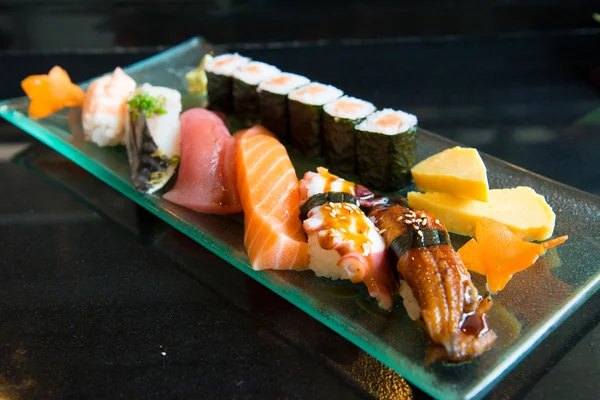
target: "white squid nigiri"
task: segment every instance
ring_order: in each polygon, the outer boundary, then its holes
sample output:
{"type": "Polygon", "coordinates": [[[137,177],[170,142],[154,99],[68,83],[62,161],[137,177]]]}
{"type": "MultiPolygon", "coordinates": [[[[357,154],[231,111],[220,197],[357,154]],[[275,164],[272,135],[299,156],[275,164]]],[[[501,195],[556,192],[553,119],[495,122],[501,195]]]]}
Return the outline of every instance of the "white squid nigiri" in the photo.
{"type": "Polygon", "coordinates": [[[152,193],[162,188],[173,175],[179,163],[181,148],[180,114],[182,109],[181,94],[177,91],[169,88],[155,86],[145,83],[135,91],[134,95],[128,104],[129,121],[126,125],[126,136],[125,140],[130,166],[132,180],[138,191],[145,193],[152,193]]]}

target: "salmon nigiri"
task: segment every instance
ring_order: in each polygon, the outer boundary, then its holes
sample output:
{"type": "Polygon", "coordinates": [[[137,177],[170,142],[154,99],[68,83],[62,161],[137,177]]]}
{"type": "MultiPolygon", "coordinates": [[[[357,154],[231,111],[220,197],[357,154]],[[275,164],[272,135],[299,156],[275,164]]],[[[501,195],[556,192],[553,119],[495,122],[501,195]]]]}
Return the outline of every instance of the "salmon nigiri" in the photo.
{"type": "Polygon", "coordinates": [[[283,145],[268,130],[261,126],[256,126],[235,135],[238,140],[236,163],[238,192],[245,216],[244,227],[244,242],[253,270],[275,269],[300,270],[307,269],[309,263],[308,246],[299,215],[299,183],[293,166],[283,145]]]}
{"type": "Polygon", "coordinates": [[[31,117],[38,118],[44,118],[60,110],[65,107],[74,107],[81,106],[85,95],[82,89],[78,86],[72,83],[70,78],[66,71],[58,66],[54,66],[47,75],[33,75],[28,77],[21,82],[22,88],[31,101],[28,112],[31,117]]]}

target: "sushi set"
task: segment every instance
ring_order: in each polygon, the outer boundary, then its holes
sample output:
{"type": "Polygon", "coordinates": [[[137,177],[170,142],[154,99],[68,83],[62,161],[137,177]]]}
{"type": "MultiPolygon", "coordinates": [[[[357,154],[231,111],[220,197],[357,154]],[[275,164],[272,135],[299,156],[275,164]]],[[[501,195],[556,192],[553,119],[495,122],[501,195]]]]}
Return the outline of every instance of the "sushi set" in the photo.
{"type": "MultiPolygon", "coordinates": [[[[57,66],[45,75],[26,76],[21,85],[28,98],[11,100],[0,106],[0,114],[64,154],[112,186],[344,336],[436,398],[469,398],[482,396],[556,325],[596,290],[600,282],[600,265],[592,260],[574,281],[566,267],[582,248],[578,230],[569,228],[572,216],[585,204],[588,219],[599,219],[600,201],[595,197],[564,187],[419,129],[417,116],[356,98],[338,88],[236,53],[216,54],[198,38],[136,66],[113,71],[84,85],[72,84],[67,72],[57,66]],[[527,310],[508,305],[514,296],[548,304],[548,314],[533,323],[527,310]],[[64,118],[68,108],[80,110],[80,126],[85,142],[75,145],[73,118],[64,118]],[[357,288],[351,299],[327,295],[336,286],[357,288]],[[549,287],[561,284],[570,289],[559,298],[543,297],[549,287]],[[167,65],[176,72],[166,77],[161,73],[167,65]],[[520,280],[529,280],[527,289],[518,289],[520,280]],[[464,379],[453,377],[458,367],[464,379]],[[235,239],[224,231],[238,232],[235,239]]],[[[588,230],[588,240],[600,240],[600,232],[588,230]]]]}

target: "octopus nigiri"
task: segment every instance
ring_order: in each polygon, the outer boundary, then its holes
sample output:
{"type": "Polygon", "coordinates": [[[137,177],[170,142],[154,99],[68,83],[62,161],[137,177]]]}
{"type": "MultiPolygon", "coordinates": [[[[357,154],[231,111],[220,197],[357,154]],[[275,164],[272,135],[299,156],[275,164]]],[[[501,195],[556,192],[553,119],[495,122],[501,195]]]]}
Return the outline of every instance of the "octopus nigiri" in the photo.
{"type": "Polygon", "coordinates": [[[392,294],[396,287],[392,271],[387,260],[385,243],[377,229],[360,208],[355,196],[355,184],[329,173],[326,168],[318,168],[316,173],[307,171],[300,183],[301,218],[304,218],[303,227],[308,237],[310,261],[308,266],[316,275],[333,279],[348,279],[355,283],[364,282],[371,296],[377,299],[379,306],[383,309],[389,310],[392,306],[392,294]]]}
{"type": "Polygon", "coordinates": [[[427,333],[432,343],[427,351],[426,362],[444,361],[453,363],[473,360],[492,346],[497,337],[489,326],[486,314],[493,303],[489,294],[484,297],[480,296],[472,281],[469,273],[460,258],[451,245],[447,230],[442,223],[426,211],[414,210],[398,205],[377,205],[369,212],[369,216],[382,234],[389,249],[390,257],[395,265],[401,280],[400,293],[411,318],[415,319],[420,315],[427,333]]]}

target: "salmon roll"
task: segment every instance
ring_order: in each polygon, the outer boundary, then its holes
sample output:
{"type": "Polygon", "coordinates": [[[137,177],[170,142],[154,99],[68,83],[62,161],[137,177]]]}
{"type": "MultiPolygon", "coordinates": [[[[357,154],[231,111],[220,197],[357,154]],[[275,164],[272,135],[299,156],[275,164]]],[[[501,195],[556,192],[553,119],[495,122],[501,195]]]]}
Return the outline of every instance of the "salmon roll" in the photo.
{"type": "Polygon", "coordinates": [[[236,53],[231,54],[223,54],[213,58],[206,63],[205,69],[207,80],[207,89],[209,108],[215,110],[226,112],[233,112],[233,80],[232,75],[236,70],[250,62],[250,59],[242,56],[236,53]]]}
{"type": "Polygon", "coordinates": [[[314,82],[308,85],[293,91],[288,95],[289,117],[289,134],[292,147],[298,150],[303,154],[310,157],[317,157],[323,155],[323,135],[322,130],[323,108],[325,104],[342,96],[343,92],[339,88],[314,82]]]}
{"type": "Polygon", "coordinates": [[[362,122],[356,126],[357,136],[357,168],[361,183],[370,188],[388,192],[399,190],[409,185],[411,181],[411,169],[414,164],[415,157],[416,137],[418,126],[417,117],[411,114],[390,109],[385,109],[371,114],[362,122]]]}
{"type": "Polygon", "coordinates": [[[392,306],[392,294],[396,289],[394,277],[388,262],[385,242],[373,223],[361,210],[356,195],[356,185],[330,173],[326,168],[319,167],[316,172],[307,172],[300,182],[300,199],[303,228],[308,237],[309,267],[318,277],[326,277],[334,280],[345,279],[357,283],[363,282],[367,287],[370,295],[375,298],[382,309],[390,310],[392,306]]]}
{"type": "Polygon", "coordinates": [[[235,71],[233,75],[233,103],[235,112],[238,117],[251,123],[257,122],[259,118],[259,103],[257,89],[260,83],[282,72],[278,68],[271,65],[256,61],[252,61],[235,71]]]}
{"type": "Polygon", "coordinates": [[[123,145],[124,141],[127,117],[127,101],[136,88],[136,82],[121,69],[117,67],[113,73],[97,79],[91,83],[86,92],[82,107],[82,124],[85,139],[94,143],[101,147],[123,145]]]}
{"type": "Polygon", "coordinates": [[[373,113],[376,109],[373,104],[353,97],[344,96],[326,104],[324,108],[323,121],[324,153],[326,165],[335,173],[344,174],[351,174],[355,173],[357,169],[356,150],[356,140],[357,134],[355,129],[356,125],[369,115],[373,113]]]}
{"type": "Polygon", "coordinates": [[[258,95],[261,124],[274,133],[282,141],[287,141],[288,137],[288,101],[287,96],[291,91],[304,86],[310,83],[309,79],[303,76],[290,73],[281,73],[261,83],[258,87],[258,95]]]}

